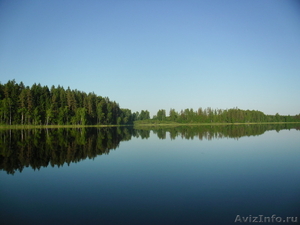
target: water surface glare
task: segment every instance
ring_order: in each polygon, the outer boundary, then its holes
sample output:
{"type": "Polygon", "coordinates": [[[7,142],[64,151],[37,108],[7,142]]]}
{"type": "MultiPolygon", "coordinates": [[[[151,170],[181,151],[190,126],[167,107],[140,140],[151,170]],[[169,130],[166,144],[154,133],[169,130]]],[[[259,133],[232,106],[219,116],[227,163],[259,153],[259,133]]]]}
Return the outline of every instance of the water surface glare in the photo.
{"type": "Polygon", "coordinates": [[[298,217],[298,224],[300,219],[300,168],[299,164],[300,154],[300,131],[295,129],[268,130],[256,136],[250,135],[237,137],[199,138],[199,134],[188,139],[178,134],[175,139],[168,130],[160,136],[157,131],[148,130],[148,135],[142,136],[140,131],[97,130],[62,133],[66,140],[60,142],[58,136],[52,139],[50,145],[46,131],[41,131],[37,140],[44,143],[35,143],[29,138],[31,145],[23,144],[27,139],[17,141],[13,139],[14,145],[7,146],[8,133],[2,133],[1,151],[0,224],[172,224],[234,224],[237,214],[246,217],[263,215],[269,217],[275,214],[285,219],[287,216],[298,217]],[[77,140],[74,135],[80,133],[85,137],[77,140]],[[95,134],[94,139],[89,139],[90,134],[95,134]],[[56,151],[67,151],[65,155],[56,151]],[[21,170],[20,162],[25,162],[21,170]],[[121,136],[120,141],[112,143],[121,136]],[[102,134],[105,132],[112,132],[112,134],[102,134]],[[42,154],[38,149],[44,149],[42,154]],[[13,158],[14,151],[18,152],[13,158]],[[32,145],[32,149],[27,149],[32,145]]]}

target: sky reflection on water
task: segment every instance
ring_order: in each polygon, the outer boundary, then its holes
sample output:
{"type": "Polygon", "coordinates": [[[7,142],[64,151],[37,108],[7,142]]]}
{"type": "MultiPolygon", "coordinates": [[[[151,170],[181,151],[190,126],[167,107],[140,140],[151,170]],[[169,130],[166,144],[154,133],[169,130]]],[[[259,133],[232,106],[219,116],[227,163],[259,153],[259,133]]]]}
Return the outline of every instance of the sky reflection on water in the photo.
{"type": "Polygon", "coordinates": [[[39,170],[33,170],[29,167],[12,175],[7,174],[1,170],[1,201],[0,208],[2,221],[6,224],[70,224],[234,224],[236,215],[247,216],[271,216],[275,214],[282,217],[291,216],[299,216],[300,202],[300,170],[299,165],[300,153],[299,148],[300,144],[299,131],[293,130],[281,130],[280,132],[268,131],[259,136],[242,137],[237,140],[228,138],[207,140],[177,138],[172,140],[167,134],[165,139],[159,139],[151,130],[149,139],[132,137],[130,141],[121,142],[119,147],[108,154],[85,160],[60,167],[43,167],[39,170]]]}

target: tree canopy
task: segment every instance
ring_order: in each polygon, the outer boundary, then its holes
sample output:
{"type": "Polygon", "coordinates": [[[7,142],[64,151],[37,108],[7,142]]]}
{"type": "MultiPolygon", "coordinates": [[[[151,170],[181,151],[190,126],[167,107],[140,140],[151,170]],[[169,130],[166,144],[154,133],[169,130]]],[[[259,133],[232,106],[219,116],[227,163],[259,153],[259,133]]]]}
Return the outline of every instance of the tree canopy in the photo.
{"type": "Polygon", "coordinates": [[[167,122],[169,121],[181,123],[242,123],[265,122],[300,122],[300,114],[293,116],[289,115],[285,116],[277,114],[275,115],[266,115],[262,112],[257,110],[243,110],[238,108],[224,109],[226,110],[218,109],[213,109],[209,107],[205,109],[200,108],[196,111],[188,108],[179,112],[176,112],[175,109],[170,109],[169,116],[166,116],[166,111],[162,109],[158,110],[157,115],[151,120],[156,120],[161,121],[163,120],[167,122]]]}
{"type": "MultiPolygon", "coordinates": [[[[10,80],[5,84],[0,84],[0,124],[6,124],[11,125],[16,124],[25,125],[111,125],[132,124],[137,120],[150,120],[150,114],[148,110],[141,110],[141,112],[136,112],[132,113],[130,109],[120,108],[119,104],[111,100],[107,97],[101,97],[92,92],[86,93],[76,89],[71,91],[70,86],[66,89],[59,85],[56,87],[52,85],[51,87],[34,84],[30,87],[23,84],[23,82],[18,83],[14,80],[10,80]]],[[[300,114],[294,116],[271,115],[265,115],[263,112],[255,110],[244,110],[236,108],[222,110],[220,109],[213,109],[209,107],[205,109],[199,108],[198,110],[186,109],[176,113],[175,109],[170,109],[168,117],[165,109],[160,109],[152,120],[168,122],[169,121],[183,123],[238,123],[261,122],[300,122],[300,114]]]]}
{"type": "Polygon", "coordinates": [[[101,125],[120,124],[132,124],[134,120],[140,119],[139,117],[139,113],[132,113],[130,109],[126,109],[120,108],[119,104],[114,101],[112,101],[107,97],[101,97],[92,92],[88,94],[82,91],[76,90],[71,90],[68,86],[67,90],[60,86],[52,86],[51,88],[38,84],[34,84],[30,87],[26,86],[22,83],[16,83],[14,79],[4,84],[0,84],[0,124],[10,124],[51,125],[93,125],[97,124],[101,125]]]}

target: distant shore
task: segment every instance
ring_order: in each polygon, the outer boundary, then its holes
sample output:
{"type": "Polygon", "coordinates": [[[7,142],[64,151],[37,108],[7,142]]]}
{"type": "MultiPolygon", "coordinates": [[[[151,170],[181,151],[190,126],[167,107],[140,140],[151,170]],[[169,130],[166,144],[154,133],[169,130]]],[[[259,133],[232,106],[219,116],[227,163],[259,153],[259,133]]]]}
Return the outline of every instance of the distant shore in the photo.
{"type": "Polygon", "coordinates": [[[257,125],[278,124],[293,124],[300,123],[300,122],[257,122],[235,123],[186,123],[182,123],[166,121],[166,122],[161,121],[157,122],[158,121],[153,121],[152,123],[146,122],[148,123],[143,123],[142,121],[138,121],[133,124],[129,125],[0,125],[0,129],[41,129],[62,128],[86,128],[97,127],[101,128],[106,127],[118,127],[131,126],[135,127],[150,126],[154,127],[157,126],[209,126],[216,126],[221,125],[219,126],[232,125],[257,125]]]}
{"type": "Polygon", "coordinates": [[[198,123],[185,123],[169,122],[169,121],[165,123],[155,123],[157,122],[151,123],[135,123],[134,126],[201,126],[206,125],[204,126],[211,125],[215,126],[220,125],[256,125],[263,124],[261,125],[274,124],[291,124],[300,123],[300,122],[254,122],[236,123],[198,123]]]}

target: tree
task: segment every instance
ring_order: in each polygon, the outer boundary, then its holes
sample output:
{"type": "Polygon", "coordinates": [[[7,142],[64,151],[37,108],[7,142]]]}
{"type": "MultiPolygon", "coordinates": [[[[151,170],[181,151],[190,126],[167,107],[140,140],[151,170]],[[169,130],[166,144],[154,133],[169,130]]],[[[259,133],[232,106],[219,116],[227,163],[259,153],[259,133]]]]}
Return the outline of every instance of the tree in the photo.
{"type": "Polygon", "coordinates": [[[68,107],[66,106],[62,107],[60,107],[58,111],[59,111],[57,123],[63,125],[63,124],[67,124],[69,123],[68,118],[68,107]]]}
{"type": "Polygon", "coordinates": [[[123,121],[124,124],[129,124],[133,122],[132,119],[132,114],[130,109],[121,109],[122,113],[123,121]]]}
{"type": "Polygon", "coordinates": [[[172,109],[171,107],[169,114],[170,119],[173,121],[175,121],[177,119],[178,115],[178,113],[176,113],[175,109],[172,109]]]}
{"type": "Polygon", "coordinates": [[[27,104],[27,108],[26,112],[27,118],[27,123],[30,124],[31,124],[31,119],[33,112],[34,107],[33,102],[33,98],[31,92],[32,91],[28,88],[30,87],[26,88],[26,92],[27,104]]]}
{"type": "Polygon", "coordinates": [[[104,115],[105,117],[103,110],[105,106],[105,102],[106,101],[102,100],[101,101],[97,103],[97,124],[102,124],[104,121],[104,115]]]}
{"type": "Polygon", "coordinates": [[[26,107],[26,89],[23,89],[20,94],[19,97],[19,108],[18,106],[19,110],[18,111],[21,115],[21,124],[24,124],[25,116],[27,110],[26,107]]]}
{"type": "Polygon", "coordinates": [[[86,108],[81,108],[77,109],[81,112],[79,112],[80,114],[80,121],[81,125],[86,125],[87,121],[86,116],[87,116],[87,112],[86,108]]]}
{"type": "Polygon", "coordinates": [[[9,98],[4,98],[1,102],[1,111],[2,117],[1,115],[2,119],[0,120],[4,121],[4,123],[12,125],[11,124],[11,107],[12,109],[11,104],[12,106],[11,99],[9,98]]]}
{"type": "Polygon", "coordinates": [[[39,111],[39,107],[36,107],[33,111],[33,124],[36,125],[40,124],[41,123],[39,111]]]}
{"type": "Polygon", "coordinates": [[[158,109],[157,115],[157,119],[162,121],[163,120],[166,118],[166,113],[164,109],[160,109],[159,111],[158,109]]]}
{"type": "Polygon", "coordinates": [[[49,125],[49,122],[51,122],[51,120],[53,117],[53,112],[51,106],[50,108],[46,110],[46,125],[49,125]]]}
{"type": "Polygon", "coordinates": [[[150,119],[150,114],[148,110],[141,110],[141,112],[139,116],[139,120],[143,120],[150,119]]]}

